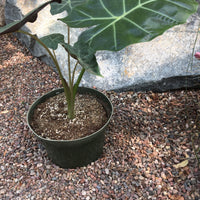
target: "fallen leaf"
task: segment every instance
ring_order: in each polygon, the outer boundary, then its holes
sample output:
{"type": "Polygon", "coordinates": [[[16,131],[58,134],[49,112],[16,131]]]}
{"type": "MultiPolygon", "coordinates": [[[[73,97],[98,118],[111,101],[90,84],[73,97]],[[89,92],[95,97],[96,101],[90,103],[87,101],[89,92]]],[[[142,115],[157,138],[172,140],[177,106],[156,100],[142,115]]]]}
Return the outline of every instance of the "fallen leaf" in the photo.
{"type": "Polygon", "coordinates": [[[5,114],[9,112],[8,110],[4,110],[6,111],[2,111],[1,114],[5,114]]]}
{"type": "Polygon", "coordinates": [[[184,197],[178,195],[174,195],[168,194],[168,197],[172,200],[184,200],[184,197]]]}
{"type": "Polygon", "coordinates": [[[186,158],[189,158],[190,157],[186,152],[184,153],[186,158]]]}
{"type": "Polygon", "coordinates": [[[180,163],[173,166],[176,168],[179,168],[187,166],[189,162],[187,161],[189,160],[185,160],[180,163]]]}
{"type": "Polygon", "coordinates": [[[7,152],[7,150],[5,150],[4,154],[3,154],[4,156],[4,158],[7,152]]]}

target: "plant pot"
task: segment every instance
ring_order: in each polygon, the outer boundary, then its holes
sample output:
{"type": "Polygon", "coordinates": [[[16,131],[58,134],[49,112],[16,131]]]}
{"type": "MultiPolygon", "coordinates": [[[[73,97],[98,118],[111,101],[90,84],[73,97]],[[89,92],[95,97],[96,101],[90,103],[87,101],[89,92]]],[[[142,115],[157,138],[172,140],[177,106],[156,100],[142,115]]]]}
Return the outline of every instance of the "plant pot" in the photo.
{"type": "Polygon", "coordinates": [[[47,151],[48,156],[54,163],[63,168],[74,168],[78,167],[85,166],[98,159],[103,152],[104,138],[104,134],[105,130],[108,125],[112,115],[113,109],[112,105],[110,101],[104,94],[100,92],[90,88],[81,87],[77,89],[79,94],[89,94],[94,96],[101,103],[105,110],[108,117],[106,124],[102,128],[88,136],[79,139],[73,140],[53,140],[44,138],[37,134],[32,128],[30,124],[34,111],[36,107],[47,99],[56,95],[60,93],[64,92],[64,89],[62,88],[54,90],[44,95],[35,101],[31,106],[28,112],[27,117],[28,126],[32,131],[35,136],[40,140],[45,147],[47,151]]]}

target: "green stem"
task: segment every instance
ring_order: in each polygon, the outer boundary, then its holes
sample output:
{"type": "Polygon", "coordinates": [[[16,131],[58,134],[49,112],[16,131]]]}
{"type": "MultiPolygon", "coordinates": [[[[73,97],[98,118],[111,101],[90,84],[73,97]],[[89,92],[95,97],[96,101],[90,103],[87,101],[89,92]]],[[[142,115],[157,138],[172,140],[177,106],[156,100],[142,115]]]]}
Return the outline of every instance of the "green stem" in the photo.
{"type": "Polygon", "coordinates": [[[43,46],[48,53],[52,59],[55,65],[60,77],[62,84],[64,88],[64,92],[66,97],[67,102],[70,104],[69,101],[70,103],[71,99],[70,89],[67,82],[66,81],[63,76],[61,71],[57,60],[55,55],[53,55],[46,45],[36,36],[27,32],[26,32],[22,30],[20,30],[16,31],[27,35],[28,35],[37,41],[39,44],[43,46]]]}
{"type": "Polygon", "coordinates": [[[74,82],[76,69],[79,63],[78,60],[77,61],[74,68],[72,76],[72,85],[74,85],[74,82]]]}
{"type": "MultiPolygon", "coordinates": [[[[192,68],[193,60],[195,51],[196,43],[197,43],[200,31],[200,24],[199,22],[197,31],[196,36],[194,42],[194,43],[192,51],[192,55],[189,63],[188,64],[187,73],[189,69],[190,66],[192,70],[192,68]]],[[[191,135],[192,145],[192,146],[195,156],[197,163],[199,169],[200,165],[200,159],[198,154],[200,149],[200,144],[196,150],[195,146],[195,142],[194,139],[195,135],[196,134],[192,133],[194,135],[191,135]]],[[[198,115],[195,121],[195,125],[197,123],[198,115]]],[[[188,117],[188,111],[187,109],[187,114],[186,114],[188,117]]],[[[187,102],[187,97],[186,100],[187,102]]]]}
{"type": "Polygon", "coordinates": [[[71,100],[69,105],[68,103],[68,116],[71,120],[72,119],[75,117],[75,98],[77,93],[78,87],[85,71],[85,69],[83,68],[80,73],[76,82],[73,87],[73,92],[71,94],[71,100]]]}
{"type": "Polygon", "coordinates": [[[84,74],[85,70],[83,67],[82,69],[75,84],[74,83],[73,92],[73,98],[75,98],[77,91],[79,85],[84,74]]]}
{"type": "MultiPolygon", "coordinates": [[[[69,51],[68,54],[68,77],[69,81],[70,95],[70,100],[68,102],[68,117],[69,119],[73,119],[75,116],[75,99],[73,95],[73,84],[74,80],[72,79],[75,78],[71,76],[71,59],[69,51]]],[[[68,37],[68,43],[70,46],[70,27],[67,27],[68,37]]]]}
{"type": "MultiPolygon", "coordinates": [[[[68,63],[69,81],[69,86],[68,84],[64,78],[63,76],[59,65],[54,51],[53,50],[54,56],[52,53],[48,48],[38,37],[34,35],[29,33],[22,30],[20,30],[16,31],[27,35],[36,40],[39,44],[43,46],[48,53],[52,59],[55,65],[60,77],[62,84],[64,88],[64,91],[66,98],[68,106],[68,115],[69,119],[73,119],[75,116],[74,108],[75,104],[75,98],[77,91],[79,85],[85,71],[85,70],[83,67],[82,69],[75,84],[73,86],[75,76],[75,72],[78,64],[78,60],[77,62],[74,69],[72,77],[71,78],[70,59],[70,54],[68,54],[68,63]]],[[[68,33],[68,42],[70,42],[70,36],[68,33]]],[[[68,30],[69,31],[70,31],[69,27],[68,30]]]]}
{"type": "MultiPolygon", "coordinates": [[[[70,54],[68,51],[68,72],[69,82],[69,86],[72,93],[73,86],[73,84],[72,81],[73,83],[71,76],[71,65],[70,54]]],[[[68,27],[67,31],[68,29],[68,43],[70,46],[70,27],[68,27]]]]}
{"type": "Polygon", "coordinates": [[[195,50],[196,44],[199,36],[200,28],[200,22],[199,22],[197,31],[196,36],[194,42],[193,49],[192,50],[192,54],[189,64],[188,62],[187,73],[188,71],[190,66],[192,68],[193,61],[195,50]]]}

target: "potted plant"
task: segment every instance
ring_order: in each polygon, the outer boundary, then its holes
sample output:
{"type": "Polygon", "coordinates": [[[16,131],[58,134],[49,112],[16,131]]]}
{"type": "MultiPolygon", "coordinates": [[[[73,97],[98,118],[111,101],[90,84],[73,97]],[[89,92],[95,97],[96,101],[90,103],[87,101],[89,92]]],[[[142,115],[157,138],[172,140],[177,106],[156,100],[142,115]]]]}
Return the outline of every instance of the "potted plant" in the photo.
{"type": "MultiPolygon", "coordinates": [[[[0,35],[14,32],[18,32],[26,34],[32,37],[40,43],[47,51],[51,57],[56,67],[62,82],[63,88],[51,92],[38,99],[31,107],[28,113],[28,122],[30,127],[36,136],[42,141],[46,148],[49,156],[55,163],[64,168],[72,168],[85,165],[97,159],[100,155],[103,148],[104,134],[102,133],[106,127],[112,114],[112,106],[107,97],[102,94],[91,89],[79,88],[79,85],[85,71],[86,70],[95,75],[101,76],[98,64],[96,60],[95,53],[99,50],[119,51],[129,45],[136,43],[149,41],[161,34],[168,29],[174,26],[185,22],[189,16],[197,11],[198,3],[194,0],[108,0],[82,0],[78,1],[60,0],[51,0],[38,7],[26,15],[23,19],[12,23],[0,28],[0,35]],[[105,114],[103,118],[107,117],[107,120],[99,130],[80,138],[60,139],[49,138],[44,132],[38,133],[35,129],[33,119],[37,115],[35,110],[42,110],[40,106],[52,98],[56,98],[64,92],[66,100],[66,105],[64,99],[58,104],[63,104],[64,108],[62,114],[58,113],[63,117],[61,121],[69,120],[68,123],[72,123],[76,118],[76,104],[77,94],[79,94],[81,99],[84,97],[80,94],[89,94],[91,98],[95,96],[101,104],[105,110],[105,114]],[[57,14],[67,10],[68,15],[64,18],[59,20],[66,24],[68,28],[68,38],[66,43],[62,34],[51,34],[40,39],[36,36],[21,30],[21,27],[28,22],[34,22],[37,18],[37,13],[49,4],[51,4],[51,14],[57,14]],[[68,55],[68,82],[64,79],[54,52],[57,48],[60,44],[66,51],[68,55]],[[70,44],[70,27],[77,28],[88,28],[80,34],[77,42],[73,45],[70,44]],[[83,67],[77,79],[75,81],[75,73],[78,64],[83,67]],[[70,60],[70,56],[78,61],[72,71],[70,60]]],[[[59,130],[56,130],[58,136],[60,134],[59,130]]]]}

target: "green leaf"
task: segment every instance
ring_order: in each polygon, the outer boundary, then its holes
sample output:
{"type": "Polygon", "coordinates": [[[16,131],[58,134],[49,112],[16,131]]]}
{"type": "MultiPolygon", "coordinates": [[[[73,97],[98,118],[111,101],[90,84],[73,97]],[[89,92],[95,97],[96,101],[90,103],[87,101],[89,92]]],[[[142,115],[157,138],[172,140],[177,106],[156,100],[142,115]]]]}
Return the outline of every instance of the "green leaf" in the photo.
{"type": "Polygon", "coordinates": [[[67,11],[71,10],[70,6],[71,2],[70,0],[62,0],[61,4],[53,3],[51,5],[51,9],[50,11],[52,15],[58,14],[64,12],[62,11],[67,11]]]}
{"type": "Polygon", "coordinates": [[[62,45],[69,54],[75,59],[79,61],[79,64],[89,72],[96,75],[101,76],[98,64],[96,60],[95,53],[96,52],[85,43],[84,44],[78,43],[73,46],[70,45],[66,43],[65,44],[64,37],[62,34],[56,33],[58,34],[51,34],[47,36],[45,36],[39,39],[50,49],[56,50],[58,46],[58,44],[62,45]]]}
{"type": "Polygon", "coordinates": [[[102,77],[96,58],[94,50],[89,47],[88,44],[84,43],[83,44],[79,43],[75,44],[73,47],[70,45],[65,43],[61,45],[69,52],[71,56],[78,60],[80,65],[87,71],[95,75],[100,76],[102,77]]]}
{"type": "Polygon", "coordinates": [[[65,43],[64,38],[65,37],[61,34],[52,34],[45,36],[39,39],[49,48],[55,50],[58,48],[58,44],[60,44],[65,43]]]}
{"type": "Polygon", "coordinates": [[[71,12],[72,8],[83,3],[84,0],[62,0],[62,2],[60,4],[54,3],[51,4],[51,9],[50,11],[52,15],[58,14],[64,12],[62,11],[67,11],[69,13],[71,12]]]}
{"type": "Polygon", "coordinates": [[[98,76],[103,76],[100,73],[99,66],[96,59],[95,52],[88,44],[84,42],[85,43],[79,43],[74,45],[75,52],[77,52],[76,55],[78,60],[82,67],[84,67],[88,72],[98,76]]]}
{"type": "Polygon", "coordinates": [[[49,4],[55,2],[59,3],[62,1],[60,0],[52,0],[50,1],[49,1],[43,4],[31,11],[27,14],[26,14],[22,20],[19,20],[6,25],[7,26],[1,27],[0,28],[0,35],[1,35],[14,32],[17,31],[28,22],[31,22],[32,23],[36,21],[38,12],[39,12],[49,4]]]}
{"type": "Polygon", "coordinates": [[[72,27],[78,28],[85,27],[91,27],[90,29],[85,31],[80,35],[79,40],[80,43],[88,43],[95,50],[105,50],[118,51],[131,44],[142,42],[149,41],[161,34],[168,29],[176,25],[184,23],[191,14],[197,11],[198,3],[194,0],[88,0],[78,6],[74,7],[71,13],[65,18],[60,20],[72,27]]]}

